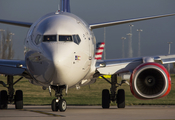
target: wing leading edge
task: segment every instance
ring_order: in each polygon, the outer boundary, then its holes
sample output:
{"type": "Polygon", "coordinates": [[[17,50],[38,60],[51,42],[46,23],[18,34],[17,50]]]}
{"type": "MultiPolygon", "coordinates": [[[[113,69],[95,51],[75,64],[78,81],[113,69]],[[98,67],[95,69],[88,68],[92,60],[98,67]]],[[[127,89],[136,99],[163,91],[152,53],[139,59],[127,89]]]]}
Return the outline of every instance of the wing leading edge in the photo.
{"type": "Polygon", "coordinates": [[[24,22],[18,21],[6,20],[0,19],[0,23],[8,24],[13,25],[24,27],[29,27],[27,28],[32,27],[30,26],[34,23],[24,22]]]}
{"type": "Polygon", "coordinates": [[[16,75],[25,76],[23,74],[26,70],[27,72],[27,70],[26,66],[25,61],[19,60],[5,60],[1,59],[0,62],[0,74],[11,75],[16,75]]]}
{"type": "Polygon", "coordinates": [[[174,16],[175,14],[175,13],[171,13],[173,14],[169,14],[154,16],[139,18],[137,18],[125,20],[112,21],[108,22],[104,22],[100,23],[90,24],[90,28],[93,29],[104,27],[106,27],[116,25],[128,23],[133,22],[141,21],[146,20],[159,18],[163,17],[174,16]]]}
{"type": "Polygon", "coordinates": [[[133,58],[120,59],[112,60],[98,60],[96,64],[96,68],[100,75],[110,75],[124,73],[130,72],[132,73],[134,69],[138,66],[143,63],[149,62],[153,62],[161,64],[164,64],[175,63],[175,55],[165,55],[163,56],[155,56],[149,57],[133,58]]]}
{"type": "Polygon", "coordinates": [[[130,59],[118,59],[114,60],[116,59],[112,60],[98,60],[96,64],[96,68],[100,75],[110,75],[122,73],[128,72],[132,72],[137,66],[143,63],[143,62],[142,58],[132,58],[130,59]]]}

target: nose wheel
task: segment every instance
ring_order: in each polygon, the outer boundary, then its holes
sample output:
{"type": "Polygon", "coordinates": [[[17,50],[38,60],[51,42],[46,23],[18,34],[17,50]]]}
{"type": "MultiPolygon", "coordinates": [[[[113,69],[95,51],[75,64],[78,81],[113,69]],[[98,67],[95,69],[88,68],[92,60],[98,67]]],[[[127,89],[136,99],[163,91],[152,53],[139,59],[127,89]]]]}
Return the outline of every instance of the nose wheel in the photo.
{"type": "Polygon", "coordinates": [[[60,112],[62,112],[66,111],[67,105],[66,101],[64,99],[60,99],[58,102],[58,99],[53,99],[52,101],[51,108],[52,106],[52,111],[56,111],[60,110],[60,112]]]}
{"type": "Polygon", "coordinates": [[[66,111],[67,105],[66,101],[64,99],[60,99],[59,104],[59,108],[60,112],[62,112],[66,111]]]}
{"type": "Polygon", "coordinates": [[[56,111],[60,110],[60,112],[62,112],[66,111],[67,107],[67,104],[65,99],[62,99],[63,94],[62,96],[62,90],[66,88],[66,86],[51,86],[51,88],[55,90],[55,95],[57,98],[58,99],[53,99],[51,105],[52,111],[56,111]]]}
{"type": "Polygon", "coordinates": [[[52,111],[58,111],[58,104],[57,99],[53,99],[51,105],[52,111]]]}

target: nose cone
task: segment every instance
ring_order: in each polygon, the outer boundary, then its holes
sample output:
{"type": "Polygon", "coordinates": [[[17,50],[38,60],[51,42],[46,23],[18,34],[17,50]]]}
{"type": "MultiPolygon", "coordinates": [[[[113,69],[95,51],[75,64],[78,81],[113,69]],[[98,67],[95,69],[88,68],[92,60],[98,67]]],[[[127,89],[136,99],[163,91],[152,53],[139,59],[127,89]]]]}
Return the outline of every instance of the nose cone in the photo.
{"type": "Polygon", "coordinates": [[[52,62],[53,62],[54,68],[55,66],[55,71],[53,79],[53,85],[62,85],[69,84],[65,81],[68,81],[70,77],[69,71],[70,73],[73,64],[74,56],[74,47],[73,43],[63,43],[53,42],[51,43],[43,43],[41,44],[41,48],[42,48],[45,55],[46,56],[47,56],[46,58],[52,62]]]}

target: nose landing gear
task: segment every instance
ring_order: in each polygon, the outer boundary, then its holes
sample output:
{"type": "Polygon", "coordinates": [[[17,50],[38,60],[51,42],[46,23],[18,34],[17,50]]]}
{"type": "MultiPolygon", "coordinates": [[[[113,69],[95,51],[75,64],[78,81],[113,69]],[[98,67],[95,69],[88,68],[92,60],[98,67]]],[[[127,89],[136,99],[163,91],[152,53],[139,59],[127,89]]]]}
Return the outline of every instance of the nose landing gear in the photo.
{"type": "Polygon", "coordinates": [[[62,112],[66,111],[67,105],[66,100],[64,99],[62,99],[63,94],[62,96],[62,90],[63,90],[67,87],[65,85],[63,86],[51,86],[51,88],[55,90],[55,97],[57,97],[57,99],[53,99],[51,105],[52,111],[56,111],[60,110],[60,112],[62,112]]]}

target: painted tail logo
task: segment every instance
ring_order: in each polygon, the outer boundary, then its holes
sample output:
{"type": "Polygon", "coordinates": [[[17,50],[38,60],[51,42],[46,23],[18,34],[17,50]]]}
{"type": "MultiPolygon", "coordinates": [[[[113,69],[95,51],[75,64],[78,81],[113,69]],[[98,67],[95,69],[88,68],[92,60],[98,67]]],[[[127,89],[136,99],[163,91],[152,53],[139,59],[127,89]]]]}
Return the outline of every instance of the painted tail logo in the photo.
{"type": "Polygon", "coordinates": [[[102,59],[102,56],[105,44],[104,42],[100,42],[98,43],[97,43],[95,57],[95,59],[100,60],[102,59]]]}

